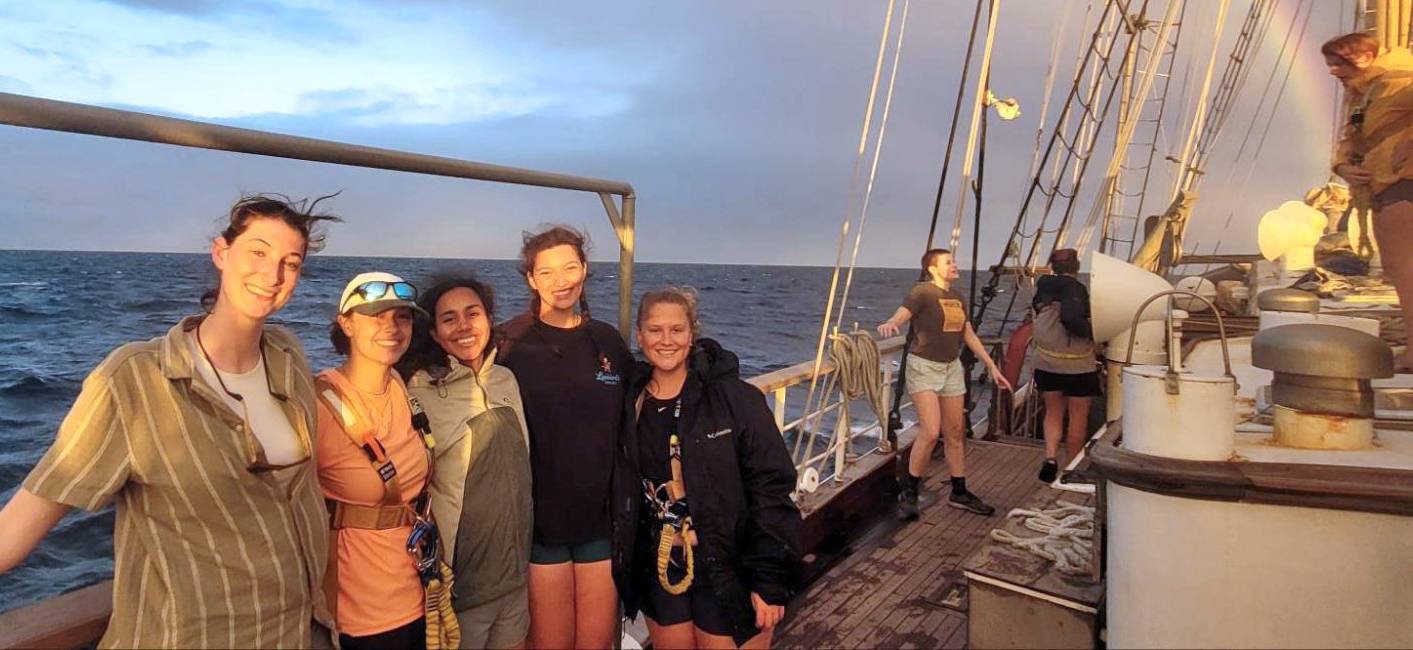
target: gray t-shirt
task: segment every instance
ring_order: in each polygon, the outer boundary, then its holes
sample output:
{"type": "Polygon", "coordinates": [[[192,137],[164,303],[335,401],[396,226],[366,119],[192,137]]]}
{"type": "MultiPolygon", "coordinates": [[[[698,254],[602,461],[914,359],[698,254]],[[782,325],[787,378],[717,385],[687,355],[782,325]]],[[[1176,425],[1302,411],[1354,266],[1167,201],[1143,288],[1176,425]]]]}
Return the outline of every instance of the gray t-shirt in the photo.
{"type": "Polygon", "coordinates": [[[909,353],[929,360],[939,362],[950,362],[958,359],[967,317],[966,304],[960,295],[950,290],[941,289],[931,282],[919,282],[910,290],[902,306],[911,313],[915,338],[909,353]]]}

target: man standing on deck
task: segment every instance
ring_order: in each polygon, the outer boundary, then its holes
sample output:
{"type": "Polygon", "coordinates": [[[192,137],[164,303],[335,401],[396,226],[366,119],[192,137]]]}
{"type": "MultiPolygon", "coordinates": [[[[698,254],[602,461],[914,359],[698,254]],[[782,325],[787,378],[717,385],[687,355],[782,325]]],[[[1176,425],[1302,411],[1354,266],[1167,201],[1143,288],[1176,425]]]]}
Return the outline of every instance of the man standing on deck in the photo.
{"type": "Polygon", "coordinates": [[[899,510],[906,520],[917,519],[919,483],[926,469],[940,432],[944,441],[944,453],[949,470],[952,489],[947,505],[982,515],[992,515],[995,509],[967,490],[965,475],[965,372],[959,358],[962,342],[985,364],[993,381],[1006,391],[1012,388],[982,344],[969,321],[967,307],[961,295],[951,290],[951,283],[960,276],[953,254],[945,249],[931,249],[922,255],[921,265],[930,280],[917,283],[892,317],[878,326],[878,332],[885,337],[897,336],[903,324],[912,321],[914,338],[907,352],[906,387],[918,416],[918,431],[909,459],[907,473],[900,478],[899,510]]]}

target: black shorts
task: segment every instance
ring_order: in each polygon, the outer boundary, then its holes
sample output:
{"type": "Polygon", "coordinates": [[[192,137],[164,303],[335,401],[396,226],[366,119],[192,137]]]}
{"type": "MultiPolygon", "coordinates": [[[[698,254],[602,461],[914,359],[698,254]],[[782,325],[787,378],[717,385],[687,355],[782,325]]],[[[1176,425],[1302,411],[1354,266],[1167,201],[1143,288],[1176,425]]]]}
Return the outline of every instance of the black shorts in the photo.
{"type": "Polygon", "coordinates": [[[1413,203],[1413,180],[1403,179],[1394,183],[1373,197],[1373,207],[1377,210],[1381,210],[1395,203],[1407,201],[1413,203]]]}
{"type": "MultiPolygon", "coordinates": [[[[643,614],[659,625],[667,626],[691,621],[697,628],[710,634],[721,636],[733,636],[732,628],[716,600],[711,588],[702,572],[702,564],[699,559],[696,563],[693,582],[685,593],[678,595],[669,594],[660,584],[655,567],[640,589],[647,596],[642,599],[643,614]]],[[[679,582],[685,574],[682,551],[682,547],[674,547],[672,554],[674,562],[669,565],[668,576],[674,584],[679,582]]]]}
{"type": "Polygon", "coordinates": [[[1099,372],[1095,371],[1079,374],[1062,374],[1036,369],[1034,373],[1034,383],[1039,392],[1061,392],[1067,397],[1094,397],[1100,394],[1099,372]]]}

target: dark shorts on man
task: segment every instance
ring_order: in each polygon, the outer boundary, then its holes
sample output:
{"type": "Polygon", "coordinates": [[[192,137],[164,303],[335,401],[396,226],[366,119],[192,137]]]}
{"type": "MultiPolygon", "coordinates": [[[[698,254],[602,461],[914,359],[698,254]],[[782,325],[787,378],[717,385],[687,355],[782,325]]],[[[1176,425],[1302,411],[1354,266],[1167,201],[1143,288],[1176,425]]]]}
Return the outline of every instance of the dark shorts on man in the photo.
{"type": "Polygon", "coordinates": [[[1041,392],[1061,392],[1067,397],[1094,397],[1100,394],[1099,372],[1095,371],[1078,374],[1062,374],[1036,369],[1034,373],[1034,382],[1037,389],[1041,392]]]}
{"type": "Polygon", "coordinates": [[[611,560],[612,550],[610,541],[606,538],[601,538],[578,544],[571,545],[565,544],[561,545],[532,543],[530,564],[549,565],[568,563],[585,564],[611,560]]]}
{"type": "MultiPolygon", "coordinates": [[[[697,570],[693,582],[686,593],[678,595],[669,594],[659,583],[655,570],[648,584],[642,586],[647,597],[643,601],[644,615],[663,627],[690,621],[697,628],[709,634],[721,636],[732,636],[732,630],[726,616],[718,604],[702,572],[697,570]]],[[[675,584],[685,576],[683,551],[680,545],[672,550],[673,561],[669,567],[668,576],[675,584]]]]}
{"type": "Polygon", "coordinates": [[[1373,207],[1378,211],[1400,202],[1413,202],[1413,180],[1403,179],[1392,184],[1373,197],[1373,207]]]}

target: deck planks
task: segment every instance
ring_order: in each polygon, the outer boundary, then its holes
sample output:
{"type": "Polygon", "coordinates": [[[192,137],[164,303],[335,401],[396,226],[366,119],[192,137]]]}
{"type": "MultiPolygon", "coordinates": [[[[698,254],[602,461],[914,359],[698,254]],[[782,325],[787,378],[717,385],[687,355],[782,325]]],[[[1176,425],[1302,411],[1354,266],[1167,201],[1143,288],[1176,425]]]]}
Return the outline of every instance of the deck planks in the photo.
{"type": "Polygon", "coordinates": [[[945,505],[949,489],[944,462],[934,461],[926,487],[937,499],[916,522],[904,527],[891,522],[855,544],[853,553],[818,579],[791,604],[789,616],[777,630],[774,645],[781,648],[964,647],[966,643],[965,614],[932,603],[952,581],[961,579],[960,562],[985,542],[991,529],[1001,524],[1005,513],[1043,486],[1034,477],[1044,454],[1040,447],[974,440],[968,448],[968,487],[998,509],[996,515],[984,518],[945,505]]]}

